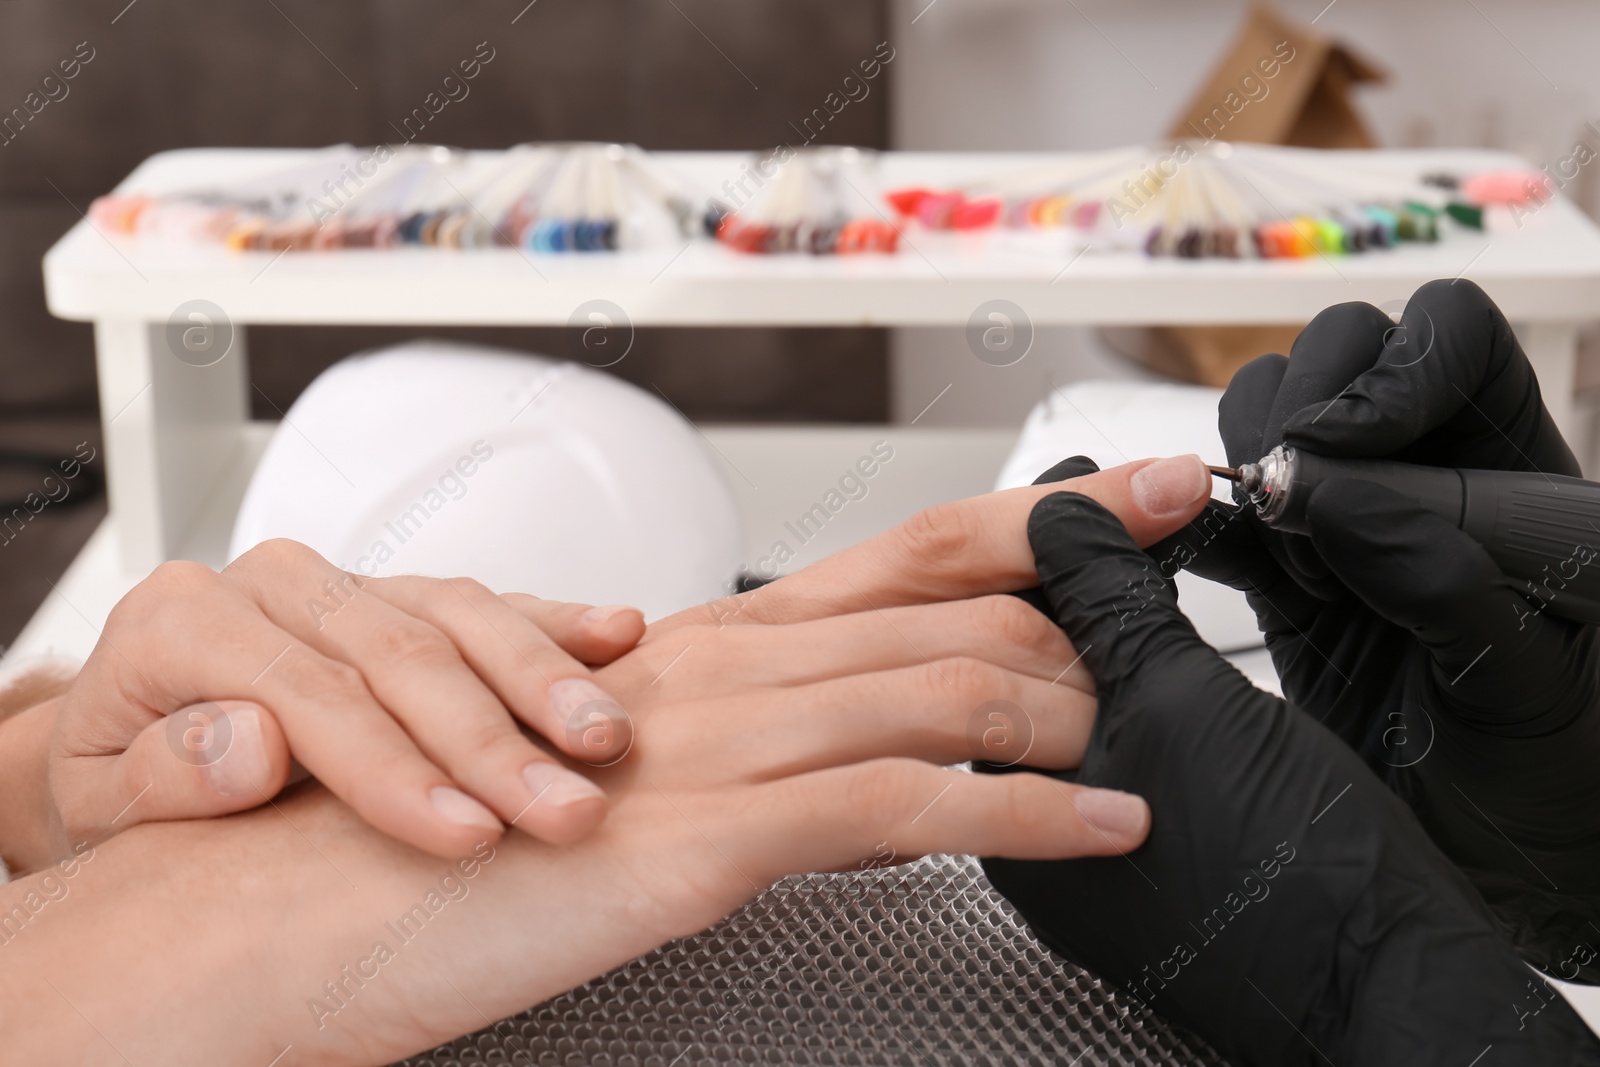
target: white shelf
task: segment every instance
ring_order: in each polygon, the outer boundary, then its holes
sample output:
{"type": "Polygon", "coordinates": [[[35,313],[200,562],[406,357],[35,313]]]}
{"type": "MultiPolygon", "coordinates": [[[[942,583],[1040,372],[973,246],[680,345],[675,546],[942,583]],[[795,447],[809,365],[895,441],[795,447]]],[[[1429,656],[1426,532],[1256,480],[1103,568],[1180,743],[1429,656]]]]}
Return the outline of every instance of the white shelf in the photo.
{"type": "MultiPolygon", "coordinates": [[[[1558,199],[1531,216],[1523,230],[1498,236],[1459,230],[1441,242],[1351,256],[1290,261],[1153,259],[1131,251],[1082,250],[1064,230],[1022,236],[1004,230],[966,234],[907,230],[909,246],[890,256],[743,255],[703,238],[660,250],[607,254],[528,254],[505,248],[461,252],[413,248],[286,254],[178,247],[141,239],[104,236],[82,221],[45,256],[48,307],[56,316],[76,320],[130,319],[163,322],[177,305],[197,297],[214,301],[237,323],[323,323],[561,325],[580,303],[601,297],[620,305],[636,325],[963,325],[977,304],[1000,295],[1021,305],[1037,324],[1302,323],[1333,302],[1401,300],[1427,280],[1464,274],[1484,285],[1513,320],[1582,321],[1600,301],[1600,232],[1569,202],[1558,199]]],[[[118,189],[156,192],[302,160],[310,150],[191,149],[158,154],[141,165],[118,189]]],[[[1064,155],[1004,153],[883,153],[881,185],[950,184],[1068,157],[1064,155]]],[[[1351,153],[1372,167],[1410,175],[1439,170],[1461,173],[1527,164],[1503,152],[1451,151],[1351,153]]],[[[713,194],[753,157],[744,153],[660,153],[666,164],[713,194]]]]}
{"type": "MultiPolygon", "coordinates": [[[[105,235],[83,220],[52,248],[44,260],[47,301],[55,315],[94,321],[110,493],[126,567],[146,568],[178,554],[192,527],[215,508],[205,495],[227,478],[249,396],[246,327],[251,323],[564,324],[584,301],[610,299],[636,324],[964,325],[981,303],[1000,296],[1020,304],[1035,324],[1110,323],[1304,322],[1330,304],[1357,299],[1392,305],[1432,278],[1468,276],[1484,285],[1518,327],[1556,421],[1581,448],[1582,424],[1574,408],[1576,328],[1600,308],[1600,232],[1567,202],[1558,199],[1534,214],[1525,229],[1504,235],[1459,232],[1436,244],[1294,262],[1153,259],[1132,251],[1081,250],[1069,232],[908,233],[908,248],[890,256],[743,256],[703,238],[672,248],[623,254],[530,254],[508,249],[461,251],[410,248],[319,253],[243,253],[105,235]],[[233,349],[213,366],[193,368],[170,351],[165,323],[179,306],[199,298],[219,305],[236,328],[233,349]]],[[[200,187],[304,161],[314,150],[194,149],[158,154],[142,164],[118,190],[148,192],[200,187]]],[[[1066,154],[882,154],[878,184],[947,186],[1069,158],[1066,154]]],[[[1352,166],[1407,176],[1519,166],[1514,156],[1476,151],[1334,153],[1352,166]]],[[[736,181],[752,157],[741,153],[665,153],[660,159],[709,192],[736,181]]]]}

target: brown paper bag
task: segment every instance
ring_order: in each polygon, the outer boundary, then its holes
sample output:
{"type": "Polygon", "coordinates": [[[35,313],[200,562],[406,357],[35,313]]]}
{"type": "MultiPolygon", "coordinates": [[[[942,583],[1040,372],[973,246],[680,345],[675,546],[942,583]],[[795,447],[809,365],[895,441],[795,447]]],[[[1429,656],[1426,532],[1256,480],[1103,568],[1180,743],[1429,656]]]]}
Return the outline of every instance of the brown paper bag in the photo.
{"type": "MultiPolygon", "coordinates": [[[[1377,144],[1354,106],[1350,91],[1355,84],[1385,81],[1386,73],[1342,44],[1282,17],[1268,5],[1251,8],[1234,42],[1169,132],[1174,139],[1220,140],[1328,148],[1368,148],[1377,144]]],[[[1101,331],[1108,345],[1129,359],[1175,379],[1215,386],[1225,386],[1239,366],[1266,352],[1288,352],[1301,327],[1274,325],[1201,326],[1188,325],[1101,331]]]]}
{"type": "Polygon", "coordinates": [[[1281,17],[1271,6],[1257,5],[1249,11],[1234,43],[1168,133],[1175,139],[1195,138],[1322,148],[1369,148],[1377,144],[1353,106],[1349,91],[1357,83],[1383,83],[1386,74],[1342,44],[1281,17]]]}

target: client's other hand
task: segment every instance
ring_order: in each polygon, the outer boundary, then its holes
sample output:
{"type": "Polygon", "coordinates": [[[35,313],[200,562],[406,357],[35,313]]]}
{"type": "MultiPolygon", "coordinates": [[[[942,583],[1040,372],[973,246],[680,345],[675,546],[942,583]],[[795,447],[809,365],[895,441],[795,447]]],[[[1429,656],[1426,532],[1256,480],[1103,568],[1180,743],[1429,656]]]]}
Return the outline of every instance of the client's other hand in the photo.
{"type": "Polygon", "coordinates": [[[567,723],[578,707],[605,697],[585,664],[607,663],[638,641],[644,621],[635,609],[597,609],[528,599],[519,613],[472,579],[364,578],[342,571],[302,544],[280,540],[261,544],[218,573],[195,563],[166,563],[115,606],[87,663],[59,702],[50,749],[45,841],[24,858],[34,865],[142,822],[223,815],[264,804],[284,786],[295,758],[374,826],[424,850],[449,857],[502,834],[502,820],[554,843],[570,841],[592,830],[605,814],[605,796],[524,736],[518,724],[527,725],[559,751],[583,759],[567,723]]]}
{"type": "Polygon", "coordinates": [[[1462,1065],[1477,1062],[1492,1048],[1495,1062],[1572,1064],[1600,1058],[1600,1046],[1556,992],[1536,986],[1467,879],[1434,846],[1411,813],[1331,731],[1252,685],[1203,642],[1177,608],[1175,588],[1111,513],[1083,495],[1058,492],[1034,507],[1028,527],[1044,595],[1098,683],[1099,713],[1081,768],[1058,779],[1140,793],[1151,803],[1154,829],[1144,847],[1124,857],[1036,863],[988,859],[986,871],[1048,944],[1207,1038],[1231,1061],[1243,1065],[1355,1064],[1462,1065]]]}

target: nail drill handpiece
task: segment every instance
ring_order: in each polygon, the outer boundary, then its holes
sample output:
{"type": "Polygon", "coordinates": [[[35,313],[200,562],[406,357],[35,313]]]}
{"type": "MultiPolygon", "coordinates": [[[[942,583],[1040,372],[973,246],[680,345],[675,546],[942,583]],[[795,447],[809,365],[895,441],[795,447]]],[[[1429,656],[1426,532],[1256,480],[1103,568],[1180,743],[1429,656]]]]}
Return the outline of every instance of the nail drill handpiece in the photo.
{"type": "Polygon", "coordinates": [[[1349,478],[1381,484],[1448,520],[1482,545],[1504,574],[1511,578],[1534,612],[1546,612],[1586,624],[1600,624],[1600,483],[1564,476],[1530,472],[1441,468],[1378,460],[1332,459],[1281,445],[1257,462],[1233,468],[1211,466],[1210,473],[1237,483],[1237,494],[1250,504],[1264,523],[1285,533],[1309,533],[1305,507],[1317,485],[1334,478],[1349,478]]]}

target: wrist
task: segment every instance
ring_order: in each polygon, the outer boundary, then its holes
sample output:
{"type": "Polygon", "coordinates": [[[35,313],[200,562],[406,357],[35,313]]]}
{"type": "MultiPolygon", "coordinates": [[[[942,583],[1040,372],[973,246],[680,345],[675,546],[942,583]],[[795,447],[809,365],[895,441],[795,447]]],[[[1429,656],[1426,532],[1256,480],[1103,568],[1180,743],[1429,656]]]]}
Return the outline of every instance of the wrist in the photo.
{"type": "Polygon", "coordinates": [[[133,1062],[270,1062],[290,1045],[299,1061],[341,1065],[388,1063],[429,1048],[578,983],[539,957],[555,938],[542,915],[576,915],[585,900],[551,893],[562,884],[585,888],[569,878],[549,887],[529,875],[549,877],[552,852],[524,838],[516,848],[484,848],[466,868],[422,854],[375,831],[317,784],[295,788],[268,807],[220,819],[142,824],[81,852],[76,858],[0,890],[0,957],[0,1016],[23,1023],[6,1030],[5,1049],[19,1062],[86,1062],[105,1053],[103,1032],[133,1062]]]}
{"type": "Polygon", "coordinates": [[[57,858],[57,820],[49,783],[49,745],[61,698],[56,696],[0,718],[0,856],[13,877],[44,867],[57,858]]]}

